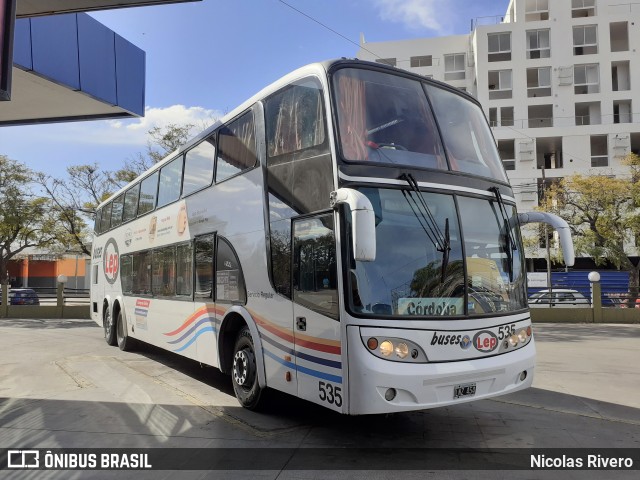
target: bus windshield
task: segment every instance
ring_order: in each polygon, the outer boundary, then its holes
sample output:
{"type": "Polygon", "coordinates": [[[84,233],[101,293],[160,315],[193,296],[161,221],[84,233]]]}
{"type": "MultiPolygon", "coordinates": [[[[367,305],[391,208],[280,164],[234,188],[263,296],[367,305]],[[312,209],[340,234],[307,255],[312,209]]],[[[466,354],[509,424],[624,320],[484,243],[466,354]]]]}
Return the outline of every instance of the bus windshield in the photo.
{"type": "Polygon", "coordinates": [[[503,204],[503,210],[496,200],[400,189],[360,188],[369,199],[375,211],[377,251],[375,261],[369,262],[349,261],[350,307],[354,313],[368,316],[421,317],[457,317],[512,312],[527,308],[523,263],[522,244],[514,222],[515,208],[503,204]]]}
{"type": "Polygon", "coordinates": [[[480,107],[463,96],[443,88],[398,75],[365,69],[345,68],[336,72],[333,80],[342,157],[349,162],[371,162],[456,171],[479,175],[508,182],[488,125],[480,107]]]}

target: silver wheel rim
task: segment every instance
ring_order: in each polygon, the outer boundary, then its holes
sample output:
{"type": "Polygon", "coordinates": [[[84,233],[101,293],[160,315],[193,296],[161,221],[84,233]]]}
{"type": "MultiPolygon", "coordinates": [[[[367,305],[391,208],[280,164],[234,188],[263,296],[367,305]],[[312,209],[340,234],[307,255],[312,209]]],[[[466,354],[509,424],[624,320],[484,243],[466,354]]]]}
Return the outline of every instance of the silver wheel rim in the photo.
{"type": "Polygon", "coordinates": [[[105,326],[105,336],[108,337],[110,336],[112,330],[112,326],[111,317],[109,310],[107,308],[105,315],[105,322],[104,320],[105,326]]]}
{"type": "Polygon", "coordinates": [[[234,381],[235,381],[237,385],[244,387],[247,380],[249,368],[249,359],[245,351],[242,350],[237,352],[234,357],[233,372],[234,381]]]}
{"type": "Polygon", "coordinates": [[[124,339],[124,326],[122,321],[119,321],[116,330],[118,343],[122,343],[122,342],[124,339]]]}

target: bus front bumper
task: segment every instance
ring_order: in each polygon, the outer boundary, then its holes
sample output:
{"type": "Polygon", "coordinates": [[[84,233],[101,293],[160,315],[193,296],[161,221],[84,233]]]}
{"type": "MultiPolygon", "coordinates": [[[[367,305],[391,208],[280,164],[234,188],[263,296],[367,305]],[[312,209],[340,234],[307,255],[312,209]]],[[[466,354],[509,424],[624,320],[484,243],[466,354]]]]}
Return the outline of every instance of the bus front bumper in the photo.
{"type": "Polygon", "coordinates": [[[478,359],[433,363],[409,363],[389,361],[378,357],[369,352],[361,340],[359,327],[347,327],[349,351],[349,414],[353,415],[386,413],[425,409],[451,405],[493,397],[510,393],[530,387],[533,380],[536,353],[533,339],[525,346],[512,352],[478,359]],[[463,388],[472,385],[475,393],[469,394],[471,388],[463,388]]]}

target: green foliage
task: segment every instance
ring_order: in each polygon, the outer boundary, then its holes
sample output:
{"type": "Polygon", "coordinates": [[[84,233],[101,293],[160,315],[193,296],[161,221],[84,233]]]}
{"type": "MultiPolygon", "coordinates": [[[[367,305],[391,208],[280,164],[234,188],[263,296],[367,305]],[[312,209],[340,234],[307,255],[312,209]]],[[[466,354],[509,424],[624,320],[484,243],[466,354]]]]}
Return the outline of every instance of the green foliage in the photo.
{"type": "Polygon", "coordinates": [[[632,154],[627,157],[626,161],[632,171],[628,178],[614,178],[604,175],[576,175],[564,178],[547,189],[545,197],[540,206],[541,210],[554,213],[565,219],[571,225],[576,252],[592,257],[599,266],[608,262],[618,268],[629,272],[632,292],[637,291],[640,264],[625,248],[625,244],[633,243],[636,238],[640,238],[640,212],[638,208],[640,196],[640,188],[638,183],[640,164],[640,157],[632,154]]]}
{"type": "Polygon", "coordinates": [[[63,241],[68,238],[66,233],[60,226],[56,214],[51,211],[48,199],[34,195],[31,179],[34,174],[23,164],[0,154],[0,281],[5,284],[7,277],[7,262],[26,249],[31,247],[42,248],[52,248],[59,240],[63,241]]]}
{"type": "Polygon", "coordinates": [[[35,174],[35,180],[41,187],[49,199],[51,214],[56,217],[64,234],[59,243],[63,250],[78,250],[85,254],[90,256],[92,236],[88,225],[93,222],[93,213],[99,204],[106,199],[117,189],[117,185],[108,173],[102,172],[97,164],[70,166],[66,170],[68,176],[64,179],[55,178],[41,173],[35,174]]]}
{"type": "Polygon", "coordinates": [[[163,159],[169,154],[185,144],[190,137],[192,131],[195,126],[192,124],[181,125],[169,124],[165,128],[155,127],[148,131],[149,139],[147,143],[147,148],[145,153],[138,152],[133,158],[125,161],[124,167],[112,173],[112,178],[114,182],[120,185],[124,185],[132,181],[141,174],[163,159]]]}
{"type": "Polygon", "coordinates": [[[139,153],[133,160],[125,162],[124,168],[116,171],[103,170],[97,163],[72,166],[67,168],[65,178],[58,178],[40,173],[28,174],[33,176],[48,200],[48,215],[56,221],[57,243],[48,246],[52,250],[68,251],[72,250],[91,255],[92,229],[94,218],[94,213],[98,206],[120,188],[134,179],[168,154],[186,142],[193,125],[178,126],[172,124],[163,129],[156,127],[150,130],[146,154],[139,153]]]}

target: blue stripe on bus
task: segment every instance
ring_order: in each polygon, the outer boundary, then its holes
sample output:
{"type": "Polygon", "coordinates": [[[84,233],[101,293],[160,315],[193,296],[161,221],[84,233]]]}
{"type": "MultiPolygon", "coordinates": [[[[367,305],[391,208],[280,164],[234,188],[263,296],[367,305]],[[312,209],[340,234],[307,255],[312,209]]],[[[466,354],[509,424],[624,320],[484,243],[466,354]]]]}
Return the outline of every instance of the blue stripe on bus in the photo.
{"type": "Polygon", "coordinates": [[[287,367],[298,371],[298,372],[322,379],[337,383],[342,383],[342,377],[334,375],[329,374],[304,367],[286,361],[280,358],[276,355],[269,351],[264,348],[264,354],[281,364],[287,367]]]}
{"type": "Polygon", "coordinates": [[[292,349],[282,345],[276,341],[265,335],[261,335],[262,339],[273,346],[289,354],[308,361],[319,364],[327,366],[332,368],[341,369],[341,362],[337,361],[330,360],[319,357],[314,356],[301,352],[296,352],[292,349]]]}
{"type": "MultiPolygon", "coordinates": [[[[176,344],[180,342],[189,336],[200,326],[204,324],[211,323],[211,321],[210,317],[205,317],[196,323],[187,330],[182,336],[177,339],[169,341],[166,343],[172,344],[176,344]]],[[[214,330],[215,331],[215,327],[212,327],[214,330]]]]}
{"type": "Polygon", "coordinates": [[[176,352],[179,352],[184,350],[190,346],[201,334],[208,332],[215,332],[215,328],[211,326],[208,326],[198,331],[191,340],[181,347],[178,349],[172,351],[176,352]]]}

